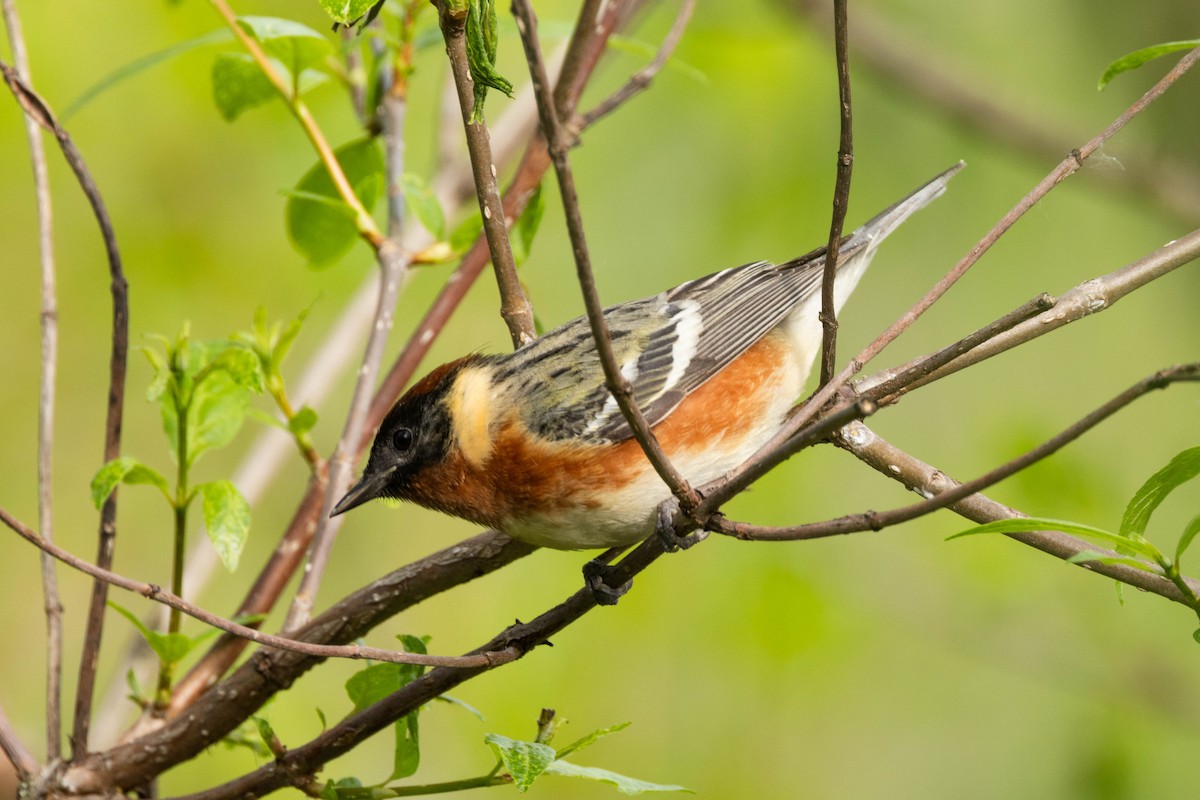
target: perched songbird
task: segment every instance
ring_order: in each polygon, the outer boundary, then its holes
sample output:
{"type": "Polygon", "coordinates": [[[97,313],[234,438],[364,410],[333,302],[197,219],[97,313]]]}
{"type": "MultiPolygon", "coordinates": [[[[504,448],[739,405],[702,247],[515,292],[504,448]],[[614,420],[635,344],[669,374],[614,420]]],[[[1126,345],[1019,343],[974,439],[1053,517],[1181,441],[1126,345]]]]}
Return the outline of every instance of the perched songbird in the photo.
{"type": "MultiPolygon", "coordinates": [[[[363,476],[332,511],[337,515],[379,496],[406,500],[500,530],[529,543],[560,549],[603,548],[634,544],[654,532],[657,506],[671,495],[642,452],[605,382],[589,323],[579,317],[508,355],[470,355],[437,368],[415,385],[391,409],[379,429],[363,476]]],[[[797,398],[821,343],[820,296],[825,248],[779,265],[759,261],[691,281],[654,296],[605,309],[616,358],[639,406],[673,464],[692,485],[701,486],[738,467],[777,431],[797,398]]],[[[854,288],[882,240],[916,211],[941,194],[959,163],[853,232],[841,242],[835,296],[838,310],[854,288]]]]}

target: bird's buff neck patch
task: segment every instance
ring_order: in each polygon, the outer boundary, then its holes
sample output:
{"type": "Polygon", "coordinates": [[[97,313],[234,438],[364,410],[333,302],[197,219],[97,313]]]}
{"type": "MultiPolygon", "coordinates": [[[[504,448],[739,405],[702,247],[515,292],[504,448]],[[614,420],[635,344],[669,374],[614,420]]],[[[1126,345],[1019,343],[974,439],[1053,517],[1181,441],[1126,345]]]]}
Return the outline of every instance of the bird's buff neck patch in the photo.
{"type": "Polygon", "coordinates": [[[453,426],[453,433],[464,458],[474,467],[482,467],[492,452],[492,442],[490,430],[491,415],[489,398],[491,380],[486,370],[468,367],[460,372],[447,399],[453,426]]]}

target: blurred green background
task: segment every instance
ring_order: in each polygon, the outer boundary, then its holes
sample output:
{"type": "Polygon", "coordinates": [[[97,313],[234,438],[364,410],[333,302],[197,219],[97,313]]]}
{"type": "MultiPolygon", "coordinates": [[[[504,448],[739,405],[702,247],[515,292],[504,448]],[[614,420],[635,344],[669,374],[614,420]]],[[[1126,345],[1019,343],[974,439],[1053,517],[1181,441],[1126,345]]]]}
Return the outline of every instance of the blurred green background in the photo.
{"type": "MultiPolygon", "coordinates": [[[[577,760],[654,781],[684,784],[708,798],[1193,798],[1200,775],[1200,654],[1186,609],[1129,590],[1120,604],[1111,583],[1000,537],[943,542],[965,522],[945,512],[894,530],[807,543],[750,545],[720,538],[658,563],[616,608],[597,610],[525,660],[467,683],[455,694],[484,712],[486,722],[439,703],[422,717],[422,782],[471,777],[491,768],[484,732],[531,738],[540,707],[569,718],[564,743],[603,725],[634,723],[577,760]]],[[[825,242],[837,144],[836,84],[827,32],[782,2],[702,3],[677,56],[692,69],[666,69],[648,93],[588,133],[573,157],[602,295],[608,303],[645,295],[717,269],[761,258],[782,260],[825,242]]],[[[174,332],[186,318],[201,338],[245,328],[259,303],[282,319],[317,301],[290,363],[295,372],[374,266],[364,246],[323,272],[308,269],[282,233],[282,194],[315,160],[306,140],[278,102],[225,124],[211,103],[209,47],[126,80],[68,121],[112,212],[131,285],[132,337],[174,332]]],[[[915,394],[871,423],[893,442],[962,479],[1021,453],[1157,368],[1198,357],[1200,276],[1193,263],[1106,312],[915,394]]],[[[1095,82],[1110,60],[1147,44],[1197,36],[1200,8],[1194,1],[1024,0],[992,5],[911,1],[852,4],[852,19],[879,29],[897,46],[1049,129],[1062,155],[1104,127],[1170,66],[1158,61],[1096,93],[1095,82]]],[[[1200,212],[1170,212],[1140,194],[1108,189],[1105,173],[1157,158],[1200,176],[1200,76],[1190,75],[1037,207],[934,309],[880,359],[882,368],[962,336],[1043,291],[1055,293],[1115,269],[1196,226],[1200,212]]],[[[854,69],[856,167],[848,225],[857,224],[961,157],[969,164],[944,197],[888,241],[843,317],[842,354],[852,354],[917,298],[1058,160],[1022,154],[898,90],[893,75],[854,69]]],[[[52,151],[61,330],[55,487],[57,539],[76,554],[93,558],[96,521],[86,486],[101,457],[108,345],[107,271],[95,226],[59,155],[52,151]]],[[[24,131],[14,102],[0,101],[0,228],[6,312],[0,316],[0,505],[33,524],[39,355],[36,225],[24,131]]],[[[1200,397],[1187,385],[1148,397],[1053,458],[989,492],[1028,513],[1115,527],[1127,499],[1150,473],[1200,437],[1200,397]]],[[[36,88],[60,110],[103,76],[139,57],[221,26],[208,4],[21,2],[36,88]]],[[[529,619],[578,588],[583,554],[539,552],[501,572],[425,603],[373,632],[369,644],[394,647],[396,633],[430,634],[432,652],[456,653],[482,642],[515,618],[529,619]]],[[[908,503],[911,495],[828,447],[788,462],[728,509],[733,517],[776,525],[908,503]]],[[[23,738],[42,751],[43,627],[36,551],[8,534],[0,538],[4,610],[0,702],[23,738]]],[[[370,579],[475,532],[469,525],[426,512],[373,505],[351,516],[337,544],[320,607],[370,579]]],[[[168,582],[170,516],[150,490],[123,489],[116,570],[145,581],[168,582]]],[[[522,271],[540,320],[552,327],[582,310],[554,192],[540,238],[522,271]]],[[[303,490],[303,468],[292,463],[255,510],[255,530],[238,574],[221,574],[194,599],[230,614],[303,490]]],[[[332,722],[351,708],[339,686],[361,664],[335,663],[311,673],[264,711],[288,746],[319,732],[318,706],[332,722]]],[[[429,175],[447,69],[437,46],[420,54],[411,95],[409,171],[429,175]]],[[[493,280],[485,274],[434,349],[427,367],[471,349],[505,349],[493,280]]],[[[142,400],[149,367],[132,354],[124,451],[167,469],[157,409],[142,400]]],[[[256,767],[252,754],[217,747],[162,777],[164,796],[198,790],[256,767]]],[[[89,582],[62,568],[69,687],[73,686],[89,582]]],[[[390,735],[383,735],[322,773],[381,781],[390,770],[390,735]]],[[[443,266],[419,271],[401,301],[394,352],[448,272],[443,266]]],[[[345,96],[326,86],[309,101],[335,144],[358,136],[345,96]]],[[[1185,488],[1163,506],[1149,532],[1166,550],[1196,509],[1197,491],[1185,488]]],[[[352,379],[348,364],[314,434],[326,453],[338,434],[352,379]]],[[[316,2],[237,2],[238,12],[292,17],[327,30],[316,2]]],[[[248,427],[235,445],[200,462],[197,481],[230,475],[258,434],[248,427]]],[[[550,777],[531,791],[546,798],[613,798],[611,787],[550,777]]],[[[626,51],[608,59],[585,108],[646,60],[626,51]]],[[[104,685],[123,683],[113,669],[129,628],[113,617],[100,665],[104,685]]],[[[632,37],[656,43],[675,15],[672,3],[646,14],[632,37]]],[[[501,43],[501,71],[519,75],[519,46],[510,26],[501,43]]],[[[542,3],[545,20],[571,21],[572,4],[542,3]]],[[[145,602],[116,592],[113,599],[142,612],[145,602]]]]}

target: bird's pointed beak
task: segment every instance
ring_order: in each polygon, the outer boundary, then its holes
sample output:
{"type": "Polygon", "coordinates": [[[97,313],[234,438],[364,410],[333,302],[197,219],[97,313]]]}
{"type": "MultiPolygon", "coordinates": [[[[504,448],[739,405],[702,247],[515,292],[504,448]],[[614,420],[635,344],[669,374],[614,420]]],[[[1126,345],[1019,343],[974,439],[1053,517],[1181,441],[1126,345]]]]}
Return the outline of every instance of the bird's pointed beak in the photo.
{"type": "Polygon", "coordinates": [[[359,482],[352,487],[348,491],[339,501],[330,513],[331,517],[339,515],[380,496],[388,480],[395,470],[395,466],[375,474],[365,474],[359,482]]]}

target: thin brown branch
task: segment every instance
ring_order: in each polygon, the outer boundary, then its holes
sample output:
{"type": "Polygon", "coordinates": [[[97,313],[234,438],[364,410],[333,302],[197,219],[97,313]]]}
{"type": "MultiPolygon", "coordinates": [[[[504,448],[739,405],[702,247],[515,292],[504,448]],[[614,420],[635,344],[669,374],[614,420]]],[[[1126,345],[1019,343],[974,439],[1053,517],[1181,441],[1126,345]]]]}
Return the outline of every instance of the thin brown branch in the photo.
{"type": "MultiPolygon", "coordinates": [[[[14,69],[0,61],[0,70],[14,95],[27,115],[41,126],[54,134],[66,159],[89,202],[101,232],[109,265],[113,313],[104,451],[104,462],[119,457],[128,344],[128,288],[113,227],[102,197],[78,149],[49,107],[21,78],[14,69]]],[[[97,661],[102,633],[107,586],[103,581],[95,581],[88,615],[75,702],[72,748],[75,756],[86,752],[97,661]]],[[[97,563],[103,567],[111,565],[115,543],[117,491],[113,491],[103,505],[101,513],[97,563]]]]}
{"type": "Polygon", "coordinates": [[[936,284],[898,320],[871,343],[855,358],[855,363],[864,364],[876,356],[950,289],[1011,226],[1053,188],[1080,168],[1084,161],[1098,150],[1121,129],[1159,97],[1200,59],[1200,47],[1186,55],[1157,83],[1102,131],[1066,158],[1023,198],[936,284]]]}
{"type": "Polygon", "coordinates": [[[1056,307],[1056,300],[1045,292],[991,323],[933,354],[917,359],[904,366],[887,372],[891,377],[877,382],[873,381],[874,376],[862,380],[863,384],[871,383],[871,389],[861,393],[874,399],[882,405],[894,403],[915,384],[946,365],[1010,330],[1021,323],[1056,307]]]}
{"type": "Polygon", "coordinates": [[[580,130],[585,129],[612,112],[648,88],[673,54],[684,34],[695,9],[696,0],[683,0],[675,20],[651,62],[645,67],[632,75],[626,83],[590,110],[582,114],[569,127],[580,130]]]}
{"type": "MultiPolygon", "coordinates": [[[[55,261],[53,243],[53,214],[45,149],[39,124],[26,114],[24,122],[33,171],[38,222],[41,281],[41,374],[38,429],[38,525],[48,540],[53,540],[52,489],[54,426],[56,401],[55,397],[58,343],[58,320],[55,261]]],[[[43,553],[41,560],[43,598],[47,629],[46,642],[46,717],[47,761],[56,761],[61,757],[62,606],[57,583],[56,569],[53,559],[43,553]]],[[[20,19],[14,0],[2,0],[3,15],[16,71],[28,86],[31,82],[29,62],[20,19]]]]}
{"type": "MultiPolygon", "coordinates": [[[[921,494],[938,494],[954,487],[956,482],[940,470],[916,458],[885,440],[865,425],[855,425],[837,443],[881,474],[904,485],[921,494]]],[[[1088,561],[1077,566],[1176,602],[1183,602],[1184,598],[1177,587],[1167,579],[1129,566],[1088,561]]],[[[1062,532],[1031,530],[1023,533],[1005,534],[1011,538],[1062,560],[1067,560],[1086,550],[1108,555],[1118,555],[1062,532]]],[[[949,506],[952,511],[979,524],[1005,519],[1021,518],[1026,515],[977,493],[964,498],[949,506]]],[[[1188,578],[1187,583],[1195,591],[1200,591],[1200,582],[1188,578]]]]}
{"type": "Polygon", "coordinates": [[[854,156],[853,147],[852,104],[848,49],[848,21],[847,0],[834,0],[834,36],[839,95],[840,136],[832,214],[822,281],[820,320],[822,324],[822,336],[820,385],[828,384],[833,378],[836,365],[836,348],[838,324],[836,316],[835,289],[839,252],[848,205],[854,156]]]}
{"type": "MultiPolygon", "coordinates": [[[[1051,455],[1145,394],[1181,381],[1200,382],[1200,362],[1162,370],[1132,386],[1040,445],[975,479],[945,490],[917,503],[883,512],[869,512],[844,516],[836,519],[785,527],[768,527],[721,520],[714,528],[719,532],[745,540],[774,541],[812,539],[885,528],[915,519],[951,505],[962,499],[985,489],[1051,455]]],[[[842,439],[851,438],[852,434],[843,434],[842,439]]]]}
{"type": "Polygon", "coordinates": [[[923,359],[864,378],[855,387],[858,392],[890,403],[901,395],[1070,324],[1106,310],[1131,292],[1200,257],[1200,228],[1111,273],[1086,280],[1056,298],[1051,309],[998,334],[928,373],[909,375],[923,359]],[[881,393],[878,386],[885,383],[892,384],[881,393]]]}
{"type": "Polygon", "coordinates": [[[154,584],[137,581],[91,564],[41,537],[2,508],[0,508],[0,521],[29,542],[65,564],[92,577],[167,606],[213,627],[259,644],[321,658],[366,659],[389,662],[432,666],[469,667],[498,664],[512,659],[515,654],[502,652],[480,653],[467,658],[398,652],[357,645],[337,646],[314,644],[289,638],[270,635],[211,613],[154,584]]]}
{"type": "Polygon", "coordinates": [[[490,136],[485,122],[472,123],[474,100],[474,84],[468,64],[465,30],[467,13],[466,6],[454,9],[444,0],[435,2],[456,89],[482,217],[483,229],[488,243],[501,300],[500,314],[508,328],[514,348],[522,346],[536,338],[532,309],[517,275],[491,150],[490,136]]]}
{"type": "MultiPolygon", "coordinates": [[[[851,43],[851,55],[860,70],[869,70],[889,91],[897,90],[975,134],[1040,164],[1060,158],[1067,142],[1080,137],[1063,134],[1067,127],[1062,120],[1049,119],[1044,113],[1032,114],[999,101],[997,89],[974,77],[965,75],[959,64],[951,68],[937,61],[940,50],[929,42],[902,39],[895,28],[874,15],[870,6],[856,5],[855,34],[851,43]]],[[[1090,175],[1102,185],[1125,196],[1135,192],[1187,224],[1200,217],[1200,184],[1194,171],[1181,164],[1136,155],[1120,158],[1125,169],[1096,171],[1090,175]]],[[[828,0],[788,0],[784,5],[811,19],[815,29],[823,32],[828,29],[828,0]]]]}
{"type": "Polygon", "coordinates": [[[19,780],[23,782],[39,772],[39,766],[36,759],[16,734],[3,710],[0,708],[0,749],[7,757],[12,764],[19,780]]]}
{"type": "Polygon", "coordinates": [[[596,288],[581,217],[576,189],[569,161],[569,147],[550,93],[544,62],[537,39],[537,21],[532,8],[527,0],[513,0],[513,10],[529,66],[543,131],[556,172],[579,282],[582,291],[588,318],[606,380],[607,388],[616,401],[647,458],[686,511],[690,511],[698,506],[699,498],[683,476],[673,467],[633,399],[630,383],[621,373],[613,352],[611,339],[596,288]]]}
{"type": "MultiPolygon", "coordinates": [[[[227,678],[202,695],[193,704],[148,733],[80,761],[67,770],[61,781],[80,794],[140,785],[152,777],[215,744],[275,695],[323,660],[318,657],[280,649],[260,649],[227,678]]],[[[536,549],[493,530],[463,541],[397,570],[361,588],[336,603],[291,637],[296,641],[330,644],[352,643],[378,625],[433,594],[497,570],[536,549]]]]}

